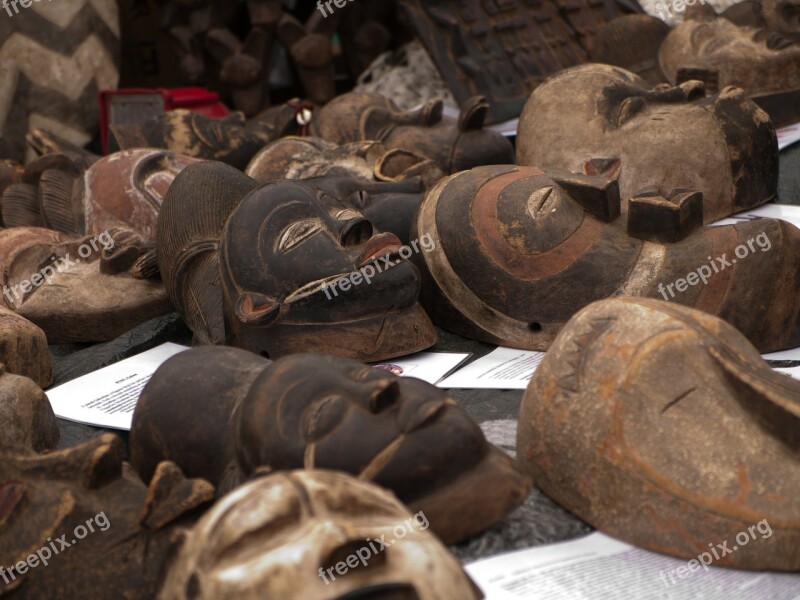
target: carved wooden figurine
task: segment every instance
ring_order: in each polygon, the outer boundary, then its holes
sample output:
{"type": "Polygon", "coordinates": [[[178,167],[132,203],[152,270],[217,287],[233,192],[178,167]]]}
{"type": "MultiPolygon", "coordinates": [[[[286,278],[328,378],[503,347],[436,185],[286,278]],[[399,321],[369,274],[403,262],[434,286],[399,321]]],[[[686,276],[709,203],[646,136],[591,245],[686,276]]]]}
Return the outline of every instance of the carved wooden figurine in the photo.
{"type": "Polygon", "coordinates": [[[595,303],[575,316],[557,338],[529,384],[520,413],[517,448],[520,460],[544,492],[584,521],[612,536],[650,550],[718,566],[763,570],[800,571],[800,423],[800,383],[769,368],[754,348],[734,327],[706,313],[673,304],[645,299],[621,298],[595,303]],[[729,550],[717,552],[712,543],[727,541],[729,550]]]}
{"type": "Polygon", "coordinates": [[[390,494],[379,488],[341,473],[326,471],[295,471],[258,478],[218,501],[183,538],[167,569],[158,600],[249,600],[279,598],[287,600],[363,598],[437,600],[445,598],[480,600],[483,595],[464,572],[458,562],[437,539],[426,530],[434,522],[424,513],[412,514],[390,494]],[[346,568],[344,577],[335,571],[337,564],[356,554],[364,559],[346,568]],[[396,542],[380,546],[376,541],[396,542]]]}
{"type": "Polygon", "coordinates": [[[311,134],[337,144],[375,140],[383,142],[388,149],[398,149],[433,160],[447,174],[482,165],[514,162],[514,151],[510,142],[497,132],[482,128],[489,105],[482,97],[471,98],[463,105],[460,119],[442,118],[443,104],[441,100],[432,100],[417,111],[401,112],[391,100],[377,94],[362,92],[353,92],[338,97],[317,112],[311,124],[311,134]]]}
{"type": "Polygon", "coordinates": [[[422,300],[435,323],[467,337],[508,346],[545,350],[563,325],[579,310],[596,300],[619,295],[661,298],[717,314],[738,328],[763,352],[800,346],[800,230],[783,220],[760,219],[719,227],[702,228],[703,194],[687,190],[644,189],[630,200],[629,214],[623,217],[617,181],[532,167],[490,166],[461,173],[442,180],[426,197],[419,210],[414,236],[430,235],[435,250],[414,257],[424,276],[422,300]]]}
{"type": "Polygon", "coordinates": [[[774,198],[777,192],[778,170],[777,136],[767,114],[744,96],[741,90],[726,87],[717,97],[705,98],[703,83],[691,81],[674,88],[653,88],[631,72],[605,65],[587,65],[567,70],[551,78],[531,95],[520,120],[517,151],[519,164],[548,168],[566,169],[575,172],[618,179],[623,197],[628,198],[642,188],[653,185],[675,188],[690,188],[704,192],[704,214],[707,223],[764,203],[774,198]]]}
{"type": "Polygon", "coordinates": [[[256,153],[269,143],[283,135],[284,131],[292,126],[290,122],[246,124],[242,113],[234,113],[222,119],[217,119],[183,109],[177,109],[154,117],[141,125],[112,125],[111,130],[120,148],[129,149],[151,147],[171,150],[189,157],[221,161],[243,170],[256,153]]]}
{"type": "Polygon", "coordinates": [[[223,494],[262,468],[278,470],[323,468],[345,471],[391,490],[414,511],[423,511],[431,519],[433,531],[447,543],[456,543],[487,528],[525,500],[531,483],[517,472],[511,458],[487,442],[477,424],[442,391],[415,378],[405,378],[343,358],[316,354],[292,355],[272,363],[245,351],[211,346],[182,353],[163,364],[143,391],[134,415],[131,436],[132,463],[146,480],[161,460],[175,461],[188,476],[206,478],[223,494]],[[180,427],[186,434],[177,437],[169,433],[180,427]],[[358,434],[369,430],[368,439],[358,434]]]}
{"type": "Polygon", "coordinates": [[[291,353],[315,350],[372,362],[424,349],[436,342],[435,330],[417,300],[420,273],[398,253],[404,251],[399,239],[391,233],[376,234],[371,223],[356,210],[324,188],[309,182],[282,181],[262,186],[236,169],[219,163],[208,162],[190,166],[179,175],[168,191],[158,222],[158,262],[167,292],[200,343],[226,343],[275,358],[291,353]]]}

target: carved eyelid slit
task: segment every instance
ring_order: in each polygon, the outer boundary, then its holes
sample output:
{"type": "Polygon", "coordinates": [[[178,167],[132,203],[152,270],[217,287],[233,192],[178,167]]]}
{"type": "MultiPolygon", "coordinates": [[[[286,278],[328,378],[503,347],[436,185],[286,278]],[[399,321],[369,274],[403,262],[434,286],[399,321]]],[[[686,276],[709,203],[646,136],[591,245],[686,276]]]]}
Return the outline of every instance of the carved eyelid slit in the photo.
{"type": "Polygon", "coordinates": [[[277,247],[279,252],[284,253],[296,247],[323,229],[322,219],[318,217],[314,217],[295,222],[286,227],[278,239],[277,247]]]}

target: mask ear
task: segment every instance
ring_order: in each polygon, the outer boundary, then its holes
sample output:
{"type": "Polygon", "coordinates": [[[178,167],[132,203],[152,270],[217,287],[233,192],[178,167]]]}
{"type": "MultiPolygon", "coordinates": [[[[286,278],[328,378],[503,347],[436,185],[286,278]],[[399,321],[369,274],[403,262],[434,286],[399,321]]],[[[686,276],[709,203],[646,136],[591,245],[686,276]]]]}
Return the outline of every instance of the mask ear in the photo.
{"type": "Polygon", "coordinates": [[[266,326],[271,324],[278,318],[280,311],[280,303],[273,299],[258,293],[246,292],[239,296],[236,302],[234,310],[237,318],[243,324],[266,326]]]}

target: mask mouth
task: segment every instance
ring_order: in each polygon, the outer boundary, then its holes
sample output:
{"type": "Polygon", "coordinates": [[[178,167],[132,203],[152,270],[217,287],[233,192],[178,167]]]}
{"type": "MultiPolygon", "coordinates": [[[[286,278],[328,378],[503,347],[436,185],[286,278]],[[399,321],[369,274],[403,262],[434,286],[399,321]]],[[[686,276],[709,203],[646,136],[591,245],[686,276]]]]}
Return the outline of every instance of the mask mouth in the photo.
{"type": "Polygon", "coordinates": [[[618,180],[621,174],[622,168],[622,161],[618,158],[593,158],[585,162],[582,170],[585,175],[594,176],[600,176],[614,180],[618,180]]]}
{"type": "Polygon", "coordinates": [[[399,253],[403,245],[400,239],[395,235],[391,233],[381,233],[373,237],[367,242],[356,263],[356,268],[360,269],[384,257],[397,255],[399,258],[399,253]]]}

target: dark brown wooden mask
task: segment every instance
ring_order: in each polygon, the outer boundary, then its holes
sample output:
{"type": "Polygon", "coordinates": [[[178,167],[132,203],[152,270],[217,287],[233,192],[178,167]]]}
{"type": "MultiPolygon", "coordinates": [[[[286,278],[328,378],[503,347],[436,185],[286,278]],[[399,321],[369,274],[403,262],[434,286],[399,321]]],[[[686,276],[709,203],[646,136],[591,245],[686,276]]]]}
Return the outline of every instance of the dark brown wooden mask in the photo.
{"type": "Polygon", "coordinates": [[[412,222],[423,196],[423,190],[433,186],[444,174],[435,162],[402,150],[388,150],[383,143],[371,141],[350,143],[339,146],[314,137],[287,137],[270,144],[251,161],[246,173],[261,183],[267,183],[281,179],[305,180],[324,189],[333,196],[342,200],[365,217],[377,230],[396,234],[404,244],[409,244],[412,222]]]}
{"type": "Polygon", "coordinates": [[[15,227],[0,230],[0,268],[3,290],[0,303],[43,329],[49,343],[101,342],[113,339],[145,321],[172,311],[169,300],[160,282],[135,277],[128,268],[144,249],[140,238],[128,231],[111,230],[92,236],[76,237],[38,227],[15,227]]]}
{"type": "Polygon", "coordinates": [[[578,311],[594,301],[618,295],[663,298],[721,316],[745,334],[763,352],[795,347],[800,344],[800,278],[800,230],[783,220],[759,219],[732,226],[702,228],[702,194],[688,190],[646,189],[631,199],[629,215],[621,216],[619,190],[614,180],[530,167],[498,166],[474,169],[444,179],[423,201],[417,218],[415,236],[430,235],[435,250],[414,257],[424,276],[422,300],[436,324],[468,337],[514,347],[545,350],[563,325],[578,311]]]}
{"type": "Polygon", "coordinates": [[[800,384],[765,365],[758,352],[736,329],[707,313],[655,300],[621,298],[595,303],[575,316],[559,335],[535,373],[522,402],[517,445],[521,461],[544,492],[586,522],[615,537],[647,549],[689,560],[705,552],[705,561],[727,567],[766,570],[800,571],[800,447],[800,384]],[[727,541],[730,552],[711,556],[711,542],[727,541]]]}
{"type": "Polygon", "coordinates": [[[156,373],[143,392],[133,418],[131,445],[132,462],[145,479],[162,459],[176,462],[189,476],[207,478],[224,493],[262,468],[280,470],[324,468],[344,471],[392,490],[406,505],[429,516],[434,531],[449,544],[478,533],[499,520],[525,499],[531,483],[517,473],[510,458],[486,441],[479,427],[441,390],[420,380],[405,378],[348,359],[318,354],[291,355],[272,363],[241,350],[215,347],[191,350],[169,360],[156,373]],[[169,435],[179,423],[185,436],[169,435]]]}
{"type": "Polygon", "coordinates": [[[768,30],[737,26],[723,17],[708,20],[688,20],[676,27],[665,39],[659,54],[662,68],[668,79],[674,83],[679,78],[681,69],[688,68],[701,69],[714,74],[721,89],[727,86],[741,87],[748,95],[755,95],[800,89],[800,40],[793,42],[779,35],[773,35],[768,30]]]}
{"type": "Polygon", "coordinates": [[[278,138],[281,133],[261,124],[250,126],[246,126],[242,113],[234,113],[223,119],[216,119],[197,113],[179,109],[154,117],[141,126],[129,125],[112,125],[111,129],[120,148],[127,149],[147,147],[164,148],[191,157],[210,160],[218,160],[243,170],[256,153],[267,144],[278,138]]]}
{"type": "Polygon", "coordinates": [[[445,547],[429,532],[427,515],[419,513],[413,515],[388,492],[344,474],[326,471],[296,471],[263,477],[247,484],[219,501],[191,530],[170,562],[165,580],[158,597],[163,600],[259,600],[265,598],[279,598],[283,600],[436,600],[446,598],[462,600],[480,600],[483,596],[445,547]],[[358,550],[365,558],[342,577],[331,568],[358,550]],[[392,541],[380,549],[377,540],[392,541]]]}
{"type": "Polygon", "coordinates": [[[384,143],[387,148],[399,149],[434,160],[444,173],[452,173],[480,165],[514,163],[514,152],[511,143],[498,133],[483,128],[488,104],[483,98],[476,97],[464,104],[460,120],[442,117],[443,105],[439,100],[431,101],[418,111],[402,112],[391,100],[377,94],[355,92],[337,97],[316,113],[311,128],[312,134],[334,143],[341,144],[358,141],[378,140],[384,143]]]}
{"type": "Polygon", "coordinates": [[[259,187],[252,179],[234,169],[215,163],[193,166],[179,176],[169,190],[159,222],[159,264],[169,294],[202,343],[226,343],[275,358],[294,352],[318,350],[362,360],[381,360],[427,348],[435,342],[435,330],[417,301],[420,277],[415,267],[397,254],[403,250],[400,240],[392,233],[377,234],[369,221],[342,199],[313,183],[282,181],[259,187]]]}
{"type": "Polygon", "coordinates": [[[117,436],[106,434],[72,448],[38,455],[29,449],[0,450],[0,564],[5,568],[0,577],[0,596],[39,598],[151,599],[155,597],[156,585],[178,524],[189,525],[192,521],[191,511],[213,499],[214,490],[206,481],[186,480],[175,465],[165,463],[159,466],[148,488],[123,461],[124,445],[117,436]]]}
{"type": "Polygon", "coordinates": [[[778,178],[777,136],[767,114],[735,88],[726,88],[719,95],[706,98],[702,82],[690,81],[673,88],[654,88],[632,73],[616,67],[592,64],[566,70],[548,80],[531,95],[520,120],[518,143],[518,162],[525,165],[560,169],[617,179],[623,197],[628,198],[641,189],[653,185],[701,190],[704,195],[704,214],[707,223],[764,203],[775,197],[778,178]]]}

